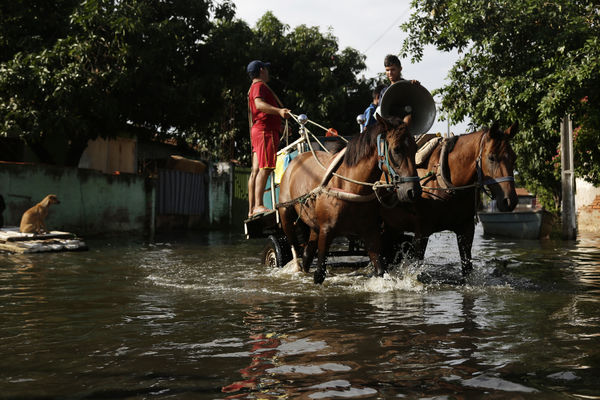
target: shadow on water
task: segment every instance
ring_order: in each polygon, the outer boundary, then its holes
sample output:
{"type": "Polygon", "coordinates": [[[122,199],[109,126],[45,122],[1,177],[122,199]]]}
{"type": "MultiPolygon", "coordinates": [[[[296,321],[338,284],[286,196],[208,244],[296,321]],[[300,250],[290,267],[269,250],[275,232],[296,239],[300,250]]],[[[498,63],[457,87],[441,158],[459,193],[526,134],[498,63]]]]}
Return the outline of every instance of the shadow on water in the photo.
{"type": "Polygon", "coordinates": [[[599,398],[600,346],[600,254],[598,237],[583,237],[575,241],[515,241],[484,238],[478,229],[473,250],[475,269],[464,285],[453,284],[460,278],[460,262],[453,235],[446,232],[434,235],[423,262],[406,261],[382,278],[370,277],[370,266],[338,262],[322,286],[312,284],[312,276],[286,269],[266,269],[259,260],[264,241],[243,239],[239,234],[227,232],[188,233],[158,236],[151,242],[135,237],[91,238],[88,252],[27,255],[0,254],[0,334],[0,398],[20,399],[229,398],[243,399],[322,398],[518,398],[538,399],[599,398]]]}

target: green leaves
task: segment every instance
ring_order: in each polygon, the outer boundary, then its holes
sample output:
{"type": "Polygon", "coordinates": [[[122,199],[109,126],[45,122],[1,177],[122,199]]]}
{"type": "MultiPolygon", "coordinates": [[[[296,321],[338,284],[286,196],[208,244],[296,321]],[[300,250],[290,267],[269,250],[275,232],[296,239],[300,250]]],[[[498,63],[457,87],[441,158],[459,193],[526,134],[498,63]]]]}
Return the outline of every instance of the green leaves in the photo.
{"type": "MultiPolygon", "coordinates": [[[[134,128],[143,128],[151,132],[165,132],[189,129],[196,124],[196,119],[204,113],[209,114],[219,106],[219,102],[213,102],[215,109],[207,107],[203,97],[189,89],[201,87],[207,98],[218,96],[220,88],[206,84],[207,76],[197,65],[203,57],[203,47],[200,43],[213,28],[209,20],[210,1],[166,1],[153,4],[136,0],[117,2],[102,0],[88,0],[79,4],[62,1],[56,14],[29,16],[46,9],[35,3],[11,7],[12,20],[28,22],[42,18],[56,17],[47,23],[61,27],[54,32],[46,32],[33,23],[25,24],[24,37],[37,37],[42,30],[43,40],[21,40],[22,46],[4,46],[3,50],[11,54],[4,58],[1,67],[5,72],[0,77],[0,118],[5,124],[0,134],[20,135],[36,150],[50,146],[49,138],[83,150],[88,140],[98,136],[111,137],[134,128]]],[[[47,151],[39,151],[40,160],[51,163],[77,165],[79,159],[76,151],[68,152],[70,158],[50,157],[47,151]]],[[[0,24],[0,32],[6,36],[11,32],[3,20],[0,24]]],[[[219,10],[219,16],[228,15],[223,5],[219,10]]]]}
{"type": "Polygon", "coordinates": [[[130,0],[115,2],[111,0],[59,0],[51,3],[39,0],[24,2],[2,2],[0,8],[0,135],[21,136],[45,163],[76,165],[88,140],[99,136],[108,138],[125,133],[157,139],[171,139],[199,146],[219,159],[249,159],[246,93],[250,83],[244,67],[254,58],[272,62],[272,85],[288,107],[297,112],[307,113],[311,118],[345,133],[353,133],[356,128],[355,116],[365,108],[370,98],[368,82],[357,80],[356,74],[365,69],[364,57],[352,48],[339,51],[337,40],[331,32],[320,32],[318,28],[301,25],[292,29],[278,20],[272,13],[266,13],[252,30],[245,22],[235,19],[235,4],[228,0],[168,0],[157,2],[130,0]],[[69,149],[60,153],[49,148],[63,146],[69,149]]]}
{"type": "MultiPolygon", "coordinates": [[[[583,138],[588,131],[599,132],[600,122],[588,117],[600,113],[600,98],[597,90],[600,74],[600,15],[596,4],[589,0],[570,2],[549,2],[541,0],[508,1],[470,0],[413,0],[414,11],[410,19],[403,27],[409,34],[403,48],[418,60],[425,46],[432,45],[443,51],[458,49],[463,52],[449,73],[449,84],[437,90],[443,97],[442,107],[455,122],[469,117],[477,127],[498,119],[505,126],[518,119],[524,132],[515,139],[514,146],[519,156],[518,169],[519,175],[528,186],[551,191],[547,198],[560,199],[560,186],[554,175],[546,172],[548,164],[556,154],[559,141],[559,122],[566,113],[573,115],[575,126],[581,126],[583,138]],[[586,95],[588,100],[584,108],[581,101],[586,95]]],[[[600,164],[592,165],[590,156],[586,159],[581,151],[576,156],[576,165],[587,163],[588,174],[578,169],[580,176],[600,185],[595,169],[600,169],[600,164]]]]}
{"type": "MultiPolygon", "coordinates": [[[[318,28],[301,25],[293,28],[279,21],[271,12],[267,12],[259,20],[254,28],[250,29],[241,21],[231,23],[236,25],[218,25],[211,35],[210,47],[221,54],[213,59],[231,60],[223,65],[223,88],[236,94],[226,98],[223,106],[229,113],[218,117],[225,119],[218,125],[221,130],[210,134],[214,137],[224,130],[233,133],[234,137],[229,139],[236,144],[233,154],[229,145],[217,154],[222,158],[233,158],[249,162],[250,153],[246,96],[250,81],[245,72],[246,66],[253,58],[271,62],[271,86],[281,99],[286,107],[296,114],[305,113],[312,119],[327,127],[333,127],[342,134],[353,134],[358,130],[354,117],[365,109],[371,98],[369,83],[357,78],[357,74],[365,69],[364,56],[354,49],[347,48],[340,51],[336,37],[330,31],[322,32],[318,28]],[[223,54],[220,49],[228,49],[223,54]]],[[[211,141],[202,139],[202,133],[198,132],[195,137],[209,147],[211,141]]],[[[213,148],[218,148],[217,144],[213,142],[213,148]]],[[[317,134],[323,134],[315,127],[317,134]]]]}

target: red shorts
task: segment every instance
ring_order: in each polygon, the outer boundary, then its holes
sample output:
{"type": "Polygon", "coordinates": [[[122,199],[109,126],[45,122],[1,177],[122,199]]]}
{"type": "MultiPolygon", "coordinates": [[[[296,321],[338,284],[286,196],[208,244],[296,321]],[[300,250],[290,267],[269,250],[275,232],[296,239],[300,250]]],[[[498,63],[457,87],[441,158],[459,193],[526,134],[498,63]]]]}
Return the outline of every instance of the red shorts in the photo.
{"type": "Polygon", "coordinates": [[[279,136],[278,132],[272,132],[259,129],[252,129],[251,137],[252,151],[257,153],[258,161],[260,169],[274,169],[276,165],[276,155],[279,142],[279,136]]]}

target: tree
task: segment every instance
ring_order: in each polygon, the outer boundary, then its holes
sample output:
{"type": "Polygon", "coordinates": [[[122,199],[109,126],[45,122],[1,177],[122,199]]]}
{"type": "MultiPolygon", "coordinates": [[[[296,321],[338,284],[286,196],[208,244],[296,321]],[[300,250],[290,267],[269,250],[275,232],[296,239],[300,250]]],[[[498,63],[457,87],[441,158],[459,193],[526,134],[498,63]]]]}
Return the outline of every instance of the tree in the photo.
{"type": "Polygon", "coordinates": [[[200,147],[219,159],[237,158],[249,162],[249,142],[246,95],[250,83],[245,68],[249,61],[257,58],[273,62],[274,88],[293,111],[307,113],[310,118],[349,135],[356,130],[355,116],[364,109],[369,100],[369,81],[356,79],[356,74],[365,69],[364,56],[350,48],[339,51],[336,38],[329,32],[323,34],[316,28],[302,25],[292,30],[267,12],[254,29],[235,17],[235,5],[229,0],[169,0],[158,2],[138,0],[89,0],[85,1],[61,0],[50,5],[38,0],[27,2],[4,2],[0,7],[3,17],[0,24],[0,136],[21,137],[44,163],[76,166],[89,140],[97,137],[110,138],[125,134],[157,140],[168,139],[200,147]]]}
{"type": "MultiPolygon", "coordinates": [[[[351,48],[339,50],[337,39],[330,31],[323,33],[316,27],[300,25],[292,29],[277,19],[271,12],[266,12],[251,30],[244,22],[238,20],[218,22],[208,42],[215,52],[214,59],[224,59],[230,61],[222,66],[222,88],[221,98],[225,100],[221,117],[210,126],[211,135],[195,135],[194,139],[207,148],[220,149],[219,157],[224,158],[235,158],[249,164],[250,150],[247,108],[247,92],[251,82],[244,68],[253,58],[272,62],[270,85],[285,105],[296,114],[305,113],[312,120],[326,127],[332,127],[342,134],[350,135],[357,132],[356,115],[362,112],[370,101],[370,81],[357,78],[358,73],[365,69],[364,56],[351,48]],[[236,142],[236,147],[221,145],[236,142]]],[[[325,134],[320,129],[309,126],[315,134],[325,134]]]]}
{"type": "Polygon", "coordinates": [[[283,96],[284,103],[296,113],[305,113],[311,119],[327,127],[333,127],[342,134],[350,135],[357,132],[356,115],[362,112],[371,99],[368,83],[357,78],[359,72],[365,69],[365,56],[350,47],[339,51],[337,39],[330,30],[322,34],[318,28],[300,25],[291,30],[287,25],[282,24],[270,13],[266,13],[257,23],[255,48],[256,54],[264,54],[265,59],[273,60],[273,84],[283,96]]]}
{"type": "Polygon", "coordinates": [[[0,45],[3,51],[0,68],[0,135],[21,136],[44,163],[76,165],[89,140],[99,136],[109,138],[124,132],[134,132],[138,135],[183,136],[185,131],[195,128],[204,117],[210,118],[219,108],[219,88],[214,78],[216,70],[207,62],[209,53],[204,43],[212,27],[211,12],[218,18],[232,14],[232,4],[227,2],[216,5],[210,0],[146,2],[141,0],[116,1],[112,0],[90,0],[76,4],[63,0],[57,7],[45,6],[46,2],[20,2],[2,7],[7,16],[0,25],[0,45]],[[17,35],[9,25],[19,20],[27,28],[22,40],[13,42],[17,35]],[[39,26],[42,20],[60,29],[46,29],[39,26]],[[46,14],[49,8],[55,12],[46,14]]]}
{"type": "Polygon", "coordinates": [[[0,14],[2,18],[0,24],[0,62],[5,62],[9,60],[18,52],[36,52],[53,45],[57,39],[67,36],[70,15],[80,2],[76,0],[58,0],[50,2],[43,0],[30,0],[26,2],[16,2],[8,1],[0,3],[0,14]]]}
{"type": "Polygon", "coordinates": [[[409,33],[403,48],[404,55],[411,54],[414,60],[420,60],[425,46],[432,45],[443,51],[459,50],[460,57],[449,73],[450,82],[435,92],[443,95],[442,105],[453,121],[460,121],[468,116],[478,127],[496,120],[506,125],[515,120],[520,122],[523,131],[515,138],[514,147],[518,155],[517,168],[520,179],[531,189],[547,199],[553,199],[555,204],[544,204],[554,210],[560,202],[560,183],[551,167],[559,145],[559,122],[566,113],[571,114],[580,130],[578,142],[593,145],[586,153],[579,151],[576,155],[577,170],[581,177],[599,185],[600,164],[591,165],[590,160],[599,160],[600,150],[596,138],[600,127],[600,121],[593,117],[600,113],[600,97],[596,88],[600,85],[600,11],[596,3],[590,0],[560,1],[525,0],[520,2],[477,0],[413,0],[414,11],[403,29],[409,33]]]}

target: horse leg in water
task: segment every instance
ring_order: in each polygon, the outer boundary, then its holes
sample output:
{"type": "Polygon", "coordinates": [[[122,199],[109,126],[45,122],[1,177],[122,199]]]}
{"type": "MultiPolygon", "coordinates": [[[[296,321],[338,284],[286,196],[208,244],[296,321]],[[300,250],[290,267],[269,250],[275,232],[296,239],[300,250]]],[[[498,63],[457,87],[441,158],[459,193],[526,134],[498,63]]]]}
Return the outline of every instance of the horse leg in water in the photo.
{"type": "Polygon", "coordinates": [[[395,232],[389,229],[384,229],[381,236],[381,246],[382,248],[381,253],[383,261],[385,266],[389,268],[389,266],[399,263],[403,259],[404,255],[402,250],[406,242],[405,235],[400,233],[395,232]]]}
{"type": "Polygon", "coordinates": [[[304,272],[308,273],[316,252],[318,244],[318,232],[311,230],[309,238],[304,250],[303,257],[303,266],[304,272]]]}
{"type": "Polygon", "coordinates": [[[321,226],[318,236],[318,251],[317,268],[314,274],[314,284],[322,284],[325,278],[326,274],[326,260],[328,251],[330,246],[333,239],[333,235],[331,235],[330,229],[323,226],[321,226]]]}
{"type": "Polygon", "coordinates": [[[375,270],[376,276],[382,277],[385,272],[385,268],[384,263],[381,256],[381,240],[380,236],[373,232],[369,232],[363,236],[363,242],[364,240],[366,250],[375,270]]]}
{"type": "Polygon", "coordinates": [[[422,235],[416,234],[414,238],[413,243],[414,254],[415,258],[419,260],[423,260],[425,255],[428,243],[429,237],[429,235],[422,235]]]}
{"type": "Polygon", "coordinates": [[[292,207],[283,207],[279,209],[282,228],[291,246],[292,253],[294,265],[300,270],[301,269],[300,260],[298,255],[301,251],[301,247],[298,238],[296,227],[293,221],[298,218],[295,212],[292,207]]]}
{"type": "Polygon", "coordinates": [[[464,225],[462,229],[455,231],[461,260],[461,264],[462,272],[463,276],[467,276],[471,272],[473,268],[472,264],[471,255],[472,246],[474,235],[474,224],[468,223],[464,225]]]}

